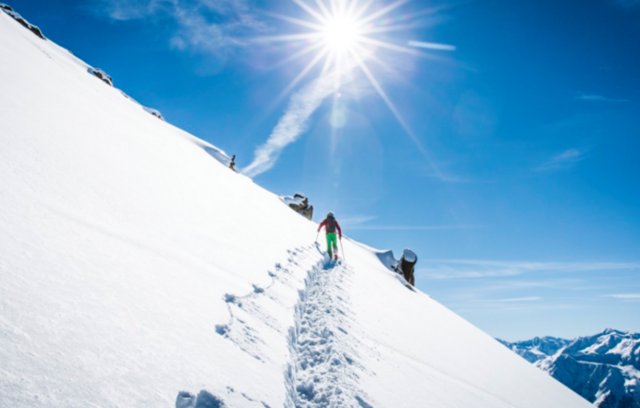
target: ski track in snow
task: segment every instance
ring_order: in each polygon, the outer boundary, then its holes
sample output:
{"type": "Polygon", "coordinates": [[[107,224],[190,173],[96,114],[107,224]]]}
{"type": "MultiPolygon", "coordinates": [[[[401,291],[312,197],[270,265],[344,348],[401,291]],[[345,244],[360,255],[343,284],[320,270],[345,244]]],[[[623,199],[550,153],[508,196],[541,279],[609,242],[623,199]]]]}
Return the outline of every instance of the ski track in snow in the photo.
{"type": "Polygon", "coordinates": [[[285,407],[371,407],[364,392],[358,388],[358,372],[365,369],[359,362],[358,348],[363,346],[353,334],[352,316],[346,289],[350,283],[350,275],[354,272],[346,265],[328,263],[316,244],[290,250],[286,264],[276,264],[273,271],[268,271],[271,281],[266,287],[255,286],[253,291],[243,296],[226,294],[224,298],[231,316],[227,324],[216,324],[216,332],[228,339],[245,352],[260,361],[266,362],[273,350],[260,335],[266,329],[277,332],[288,340],[289,363],[284,373],[284,385],[286,389],[285,407]],[[273,303],[294,309],[294,322],[292,327],[285,327],[265,311],[273,307],[273,303]],[[288,302],[278,296],[278,285],[301,287],[303,283],[303,288],[298,291],[298,298],[288,302]]]}
{"type": "Polygon", "coordinates": [[[348,295],[345,289],[349,283],[349,276],[354,272],[347,266],[339,264],[335,266],[328,263],[309,269],[304,289],[299,292],[299,300],[295,308],[295,325],[289,331],[289,344],[291,359],[285,375],[288,397],[285,407],[372,407],[366,402],[367,398],[358,386],[358,371],[365,369],[358,363],[359,357],[357,350],[361,344],[351,332],[353,317],[349,311],[348,295]]]}

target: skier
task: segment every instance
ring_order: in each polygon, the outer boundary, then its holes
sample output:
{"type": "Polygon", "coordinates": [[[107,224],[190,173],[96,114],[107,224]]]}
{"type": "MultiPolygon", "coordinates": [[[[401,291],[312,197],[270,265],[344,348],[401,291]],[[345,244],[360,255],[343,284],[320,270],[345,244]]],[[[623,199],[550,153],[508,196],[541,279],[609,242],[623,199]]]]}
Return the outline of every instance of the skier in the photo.
{"type": "Polygon", "coordinates": [[[324,220],[319,224],[318,229],[318,233],[324,226],[326,231],[327,251],[330,259],[338,260],[337,250],[338,250],[336,235],[336,228],[339,235],[340,241],[342,238],[342,234],[340,226],[335,218],[333,213],[329,212],[324,220]]]}
{"type": "Polygon", "coordinates": [[[235,158],[236,160],[236,155],[234,154],[231,159],[229,164],[229,168],[234,171],[236,171],[235,165],[236,167],[235,158]]]}

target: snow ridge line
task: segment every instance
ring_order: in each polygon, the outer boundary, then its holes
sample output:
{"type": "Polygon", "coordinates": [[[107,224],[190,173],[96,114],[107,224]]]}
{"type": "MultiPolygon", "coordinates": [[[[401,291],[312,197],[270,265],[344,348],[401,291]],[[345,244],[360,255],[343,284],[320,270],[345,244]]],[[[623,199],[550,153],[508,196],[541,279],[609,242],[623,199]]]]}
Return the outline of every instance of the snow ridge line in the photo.
{"type": "MultiPolygon", "coordinates": [[[[223,298],[226,303],[229,315],[227,323],[215,325],[215,329],[218,334],[230,340],[243,351],[260,361],[265,362],[273,351],[265,342],[260,334],[265,329],[286,334],[288,329],[273,316],[266,311],[266,304],[271,303],[272,308],[274,303],[282,308],[287,308],[286,301],[277,293],[269,293],[277,290],[276,285],[294,286],[296,280],[295,271],[301,269],[306,270],[320,263],[317,255],[313,252],[314,244],[287,250],[289,256],[285,265],[278,263],[274,264],[274,271],[267,271],[271,281],[265,286],[253,285],[253,291],[241,296],[227,293],[223,298]]],[[[302,279],[298,278],[298,285],[302,279]]],[[[292,307],[292,303],[287,307],[292,307]]]]}
{"type": "Polygon", "coordinates": [[[353,317],[349,313],[348,295],[345,290],[352,272],[347,266],[340,265],[335,266],[328,264],[318,265],[309,270],[304,289],[299,291],[299,300],[295,307],[295,324],[289,330],[290,362],[285,372],[285,380],[287,391],[286,408],[319,407],[372,407],[366,400],[366,395],[358,386],[359,377],[357,371],[364,369],[358,362],[359,356],[357,351],[360,342],[351,333],[353,317]]]}

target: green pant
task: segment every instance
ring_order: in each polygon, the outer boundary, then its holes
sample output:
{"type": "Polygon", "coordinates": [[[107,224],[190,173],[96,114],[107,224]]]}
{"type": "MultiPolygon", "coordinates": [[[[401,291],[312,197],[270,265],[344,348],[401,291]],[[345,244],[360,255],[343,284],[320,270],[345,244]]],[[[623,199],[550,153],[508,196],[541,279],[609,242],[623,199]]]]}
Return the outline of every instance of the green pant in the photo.
{"type": "Polygon", "coordinates": [[[337,243],[337,237],[336,233],[328,233],[326,234],[327,246],[327,251],[330,258],[332,258],[335,250],[335,253],[337,253],[338,246],[337,243]]]}

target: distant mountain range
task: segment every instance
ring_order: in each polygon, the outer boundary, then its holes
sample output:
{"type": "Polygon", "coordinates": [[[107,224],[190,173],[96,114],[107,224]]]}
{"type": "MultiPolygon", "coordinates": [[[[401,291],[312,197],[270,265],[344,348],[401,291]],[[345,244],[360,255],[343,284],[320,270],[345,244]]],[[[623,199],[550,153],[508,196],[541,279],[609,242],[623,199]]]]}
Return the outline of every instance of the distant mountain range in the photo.
{"type": "Polygon", "coordinates": [[[550,374],[556,379],[600,408],[640,408],[640,333],[632,333],[608,329],[596,335],[578,338],[571,340],[552,337],[536,337],[530,340],[515,342],[499,341],[524,358],[550,374]]]}

